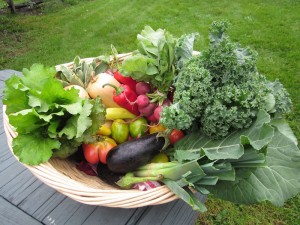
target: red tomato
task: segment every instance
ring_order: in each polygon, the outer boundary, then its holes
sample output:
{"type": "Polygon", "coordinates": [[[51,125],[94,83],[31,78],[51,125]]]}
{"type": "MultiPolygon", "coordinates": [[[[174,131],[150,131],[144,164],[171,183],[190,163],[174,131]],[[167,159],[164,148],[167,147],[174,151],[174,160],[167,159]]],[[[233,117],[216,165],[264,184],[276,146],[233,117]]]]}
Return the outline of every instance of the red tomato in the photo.
{"type": "Polygon", "coordinates": [[[185,135],[183,132],[183,131],[175,129],[173,130],[172,131],[169,137],[170,143],[173,145],[184,137],[185,135]]]}
{"type": "Polygon", "coordinates": [[[90,144],[83,144],[83,150],[84,156],[87,161],[92,164],[95,164],[99,162],[99,148],[97,144],[98,143],[92,143],[90,144]]]}
{"type": "Polygon", "coordinates": [[[99,142],[98,141],[99,151],[99,156],[100,162],[103,162],[101,163],[106,164],[106,158],[108,153],[113,147],[117,146],[117,144],[113,139],[109,138],[105,138],[105,141],[99,142]]]}
{"type": "Polygon", "coordinates": [[[96,143],[87,144],[83,144],[83,150],[84,156],[87,161],[92,164],[97,164],[99,161],[105,164],[106,164],[106,158],[107,154],[111,149],[117,145],[115,141],[113,139],[109,138],[106,138],[102,141],[100,141],[96,143]]]}

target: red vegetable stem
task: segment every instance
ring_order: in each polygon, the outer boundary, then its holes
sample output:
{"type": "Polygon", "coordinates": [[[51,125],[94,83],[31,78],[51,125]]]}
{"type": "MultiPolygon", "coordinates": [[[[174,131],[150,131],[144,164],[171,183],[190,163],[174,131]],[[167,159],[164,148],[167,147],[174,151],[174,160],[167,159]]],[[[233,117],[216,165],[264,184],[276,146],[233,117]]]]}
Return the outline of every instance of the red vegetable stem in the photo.
{"type": "Polygon", "coordinates": [[[124,85],[124,84],[119,87],[116,87],[115,85],[108,83],[106,84],[104,84],[103,87],[108,86],[110,86],[114,88],[113,99],[115,103],[126,109],[137,116],[140,115],[137,104],[136,103],[137,95],[128,85],[124,85]]]}

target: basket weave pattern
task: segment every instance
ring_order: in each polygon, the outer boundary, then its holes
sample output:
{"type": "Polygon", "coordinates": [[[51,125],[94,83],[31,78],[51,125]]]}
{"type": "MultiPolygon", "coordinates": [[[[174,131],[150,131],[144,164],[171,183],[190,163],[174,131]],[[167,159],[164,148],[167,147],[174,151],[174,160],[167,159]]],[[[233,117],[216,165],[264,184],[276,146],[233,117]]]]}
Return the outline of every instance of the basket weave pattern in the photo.
{"type": "MultiPolygon", "coordinates": [[[[59,192],[77,201],[85,204],[111,207],[130,208],[143,207],[143,206],[163,204],[174,200],[178,198],[175,194],[168,189],[165,185],[147,191],[133,190],[121,190],[106,183],[97,177],[87,175],[77,169],[75,163],[68,160],[65,160],[53,158],[47,162],[36,166],[31,166],[23,164],[26,167],[39,179],[47,185],[55,189],[59,192]]],[[[13,153],[12,146],[12,141],[17,135],[13,128],[9,123],[8,118],[5,112],[5,106],[3,106],[3,116],[4,128],[7,138],[8,146],[13,153]]],[[[131,54],[121,54],[119,58],[123,58],[131,54]]],[[[93,58],[83,59],[90,63],[93,58]]],[[[72,66],[72,63],[68,63],[64,66],[72,66]]]]}

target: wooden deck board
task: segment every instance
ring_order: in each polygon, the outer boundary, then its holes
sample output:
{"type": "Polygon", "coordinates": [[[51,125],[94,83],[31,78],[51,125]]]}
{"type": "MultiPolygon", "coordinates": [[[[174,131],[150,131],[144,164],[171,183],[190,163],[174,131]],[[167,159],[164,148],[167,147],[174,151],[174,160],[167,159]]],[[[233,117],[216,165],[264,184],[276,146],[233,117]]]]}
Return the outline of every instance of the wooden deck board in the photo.
{"type": "Polygon", "coordinates": [[[4,82],[0,82],[0,95],[1,99],[3,95],[3,90],[5,86],[5,83],[4,82]]]}
{"type": "Polygon", "coordinates": [[[133,216],[137,209],[131,209],[115,208],[101,207],[97,207],[95,211],[84,221],[83,225],[102,224],[112,224],[125,225],[130,219],[133,216]]]}
{"type": "Polygon", "coordinates": [[[24,199],[18,206],[23,210],[30,214],[32,214],[38,210],[39,208],[40,207],[57,191],[40,182],[41,184],[24,199]]]}
{"type": "Polygon", "coordinates": [[[13,204],[18,205],[25,199],[41,185],[41,182],[36,179],[28,170],[24,170],[24,171],[17,175],[14,179],[7,183],[0,189],[1,195],[2,195],[8,200],[13,203],[13,204]]]}
{"type": "Polygon", "coordinates": [[[4,225],[39,225],[43,224],[41,223],[18,208],[9,202],[4,199],[4,198],[0,196],[0,223],[4,225]]]}
{"type": "Polygon", "coordinates": [[[65,198],[62,202],[55,207],[42,221],[43,223],[48,224],[54,223],[57,224],[65,224],[69,219],[77,210],[80,206],[81,204],[69,198],[65,198]]]}
{"type": "Polygon", "coordinates": [[[4,185],[12,180],[20,173],[26,169],[25,167],[15,160],[13,160],[13,161],[9,166],[4,169],[0,171],[0,179],[1,181],[0,188],[4,186],[4,185]]]}
{"type": "Polygon", "coordinates": [[[44,204],[39,207],[32,215],[32,216],[40,221],[43,221],[58,205],[67,198],[67,197],[63,195],[58,192],[55,192],[48,200],[44,202],[44,204]]]}
{"type": "MultiPolygon", "coordinates": [[[[86,205],[75,201],[65,196],[38,180],[27,168],[17,161],[11,152],[7,144],[6,136],[3,129],[2,106],[2,99],[0,102],[1,109],[0,116],[0,190],[0,224],[10,225],[27,224],[33,225],[38,224],[46,224],[57,225],[61,224],[74,225],[91,225],[95,224],[116,225],[136,225],[159,224],[184,225],[195,224],[195,219],[199,214],[195,212],[188,205],[180,200],[161,205],[137,208],[133,209],[111,208],[107,207],[86,205]]],[[[20,75],[22,73],[12,70],[0,71],[0,86],[1,98],[4,85],[4,80],[8,79],[12,74],[16,74],[20,75]]]]}
{"type": "Polygon", "coordinates": [[[66,222],[65,225],[69,225],[67,224],[74,225],[82,225],[95,210],[96,210],[97,206],[93,206],[89,205],[80,204],[79,208],[78,208],[66,222]]]}

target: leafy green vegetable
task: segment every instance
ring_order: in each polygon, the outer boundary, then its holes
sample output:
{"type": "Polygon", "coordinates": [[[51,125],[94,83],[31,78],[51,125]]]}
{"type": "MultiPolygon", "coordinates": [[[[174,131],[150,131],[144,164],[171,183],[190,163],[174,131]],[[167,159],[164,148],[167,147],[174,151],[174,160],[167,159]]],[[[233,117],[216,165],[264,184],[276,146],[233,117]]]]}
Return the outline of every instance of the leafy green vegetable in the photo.
{"type": "Polygon", "coordinates": [[[206,135],[216,139],[226,137],[231,131],[250,127],[261,109],[267,111],[272,115],[280,116],[283,113],[289,112],[291,108],[291,101],[287,92],[279,81],[271,82],[266,79],[263,75],[259,73],[256,67],[256,61],[257,53],[249,48],[242,48],[239,44],[231,42],[230,38],[226,33],[228,26],[228,22],[214,22],[211,27],[210,32],[210,48],[199,55],[194,56],[187,61],[180,71],[178,75],[174,80],[175,93],[174,94],[174,103],[168,107],[164,107],[161,116],[160,122],[168,128],[187,129],[196,127],[201,129],[206,135]]]}
{"type": "Polygon", "coordinates": [[[104,123],[106,110],[99,99],[81,99],[78,95],[78,91],[74,89],[69,90],[65,90],[62,85],[54,76],[56,71],[54,67],[45,67],[40,64],[33,64],[30,70],[24,68],[22,77],[13,76],[6,81],[6,86],[4,90],[3,102],[6,106],[6,112],[8,116],[10,124],[14,127],[18,135],[13,141],[13,149],[16,156],[18,156],[21,162],[32,165],[36,165],[47,161],[53,156],[65,158],[77,151],[78,147],[83,141],[90,142],[95,140],[95,134],[99,126],[104,123]]]}
{"type": "Polygon", "coordinates": [[[267,113],[260,111],[257,120],[249,129],[245,129],[238,132],[234,132],[222,140],[217,141],[210,139],[200,132],[190,134],[175,145],[175,159],[185,162],[197,160],[199,164],[205,173],[205,177],[193,183],[195,189],[203,193],[211,192],[217,197],[237,203],[246,204],[258,203],[264,201],[269,201],[278,206],[283,205],[284,201],[300,192],[300,179],[299,175],[300,167],[300,151],[297,146],[297,142],[293,134],[286,121],[282,119],[275,119],[271,120],[267,113]],[[240,146],[242,149],[236,153],[227,150],[235,146],[240,146]],[[211,149],[217,149],[220,151],[211,151],[211,149]]]}
{"type": "Polygon", "coordinates": [[[162,29],[153,30],[150,26],[146,26],[141,32],[142,33],[137,35],[137,50],[133,52],[132,56],[125,59],[122,63],[120,70],[124,75],[130,76],[135,80],[148,82],[155,87],[162,93],[167,93],[176,74],[176,68],[181,68],[186,60],[192,56],[193,50],[193,45],[197,34],[191,34],[182,36],[179,40],[167,31],[162,29]]]}
{"type": "Polygon", "coordinates": [[[176,44],[175,49],[175,53],[176,67],[177,69],[181,69],[184,66],[185,62],[193,56],[193,49],[194,43],[198,35],[198,33],[190,33],[192,34],[183,35],[179,38],[176,44]]]}
{"type": "Polygon", "coordinates": [[[171,191],[177,195],[181,197],[181,199],[187,203],[192,206],[193,209],[201,212],[205,212],[207,210],[205,206],[200,200],[196,198],[189,188],[183,188],[176,182],[171,180],[165,179],[164,182],[171,191]]]}
{"type": "Polygon", "coordinates": [[[273,128],[269,125],[270,121],[270,117],[265,111],[260,111],[256,121],[250,128],[238,131],[235,131],[223,139],[217,140],[212,139],[207,136],[203,135],[201,131],[195,132],[192,133],[179,142],[176,146],[175,158],[181,162],[188,160],[193,160],[198,158],[203,155],[207,156],[209,160],[230,159],[238,159],[244,155],[244,146],[250,144],[254,149],[259,150],[261,149],[269,143],[273,136],[273,128]],[[192,148],[190,143],[193,143],[192,148]]]}
{"type": "Polygon", "coordinates": [[[47,138],[38,132],[40,130],[35,130],[38,131],[31,134],[19,134],[13,141],[13,146],[12,144],[13,150],[15,155],[18,156],[20,161],[26,164],[32,165],[36,165],[49,160],[49,159],[52,155],[52,149],[59,149],[60,147],[60,142],[57,140],[49,138],[47,138]]]}
{"type": "MultiPolygon", "coordinates": [[[[215,187],[214,185],[206,188],[217,197],[234,202],[246,204],[255,203],[263,201],[269,201],[275,205],[282,206],[287,199],[296,195],[300,190],[300,179],[299,175],[300,165],[300,152],[293,140],[283,133],[281,133],[276,127],[275,134],[272,140],[269,144],[267,150],[266,166],[252,171],[250,170],[246,171],[243,170],[237,171],[237,177],[235,182],[219,182],[215,187]],[[245,172],[249,173],[245,178],[244,174],[245,172]]],[[[282,120],[280,123],[285,126],[288,124],[282,120]]]]}

